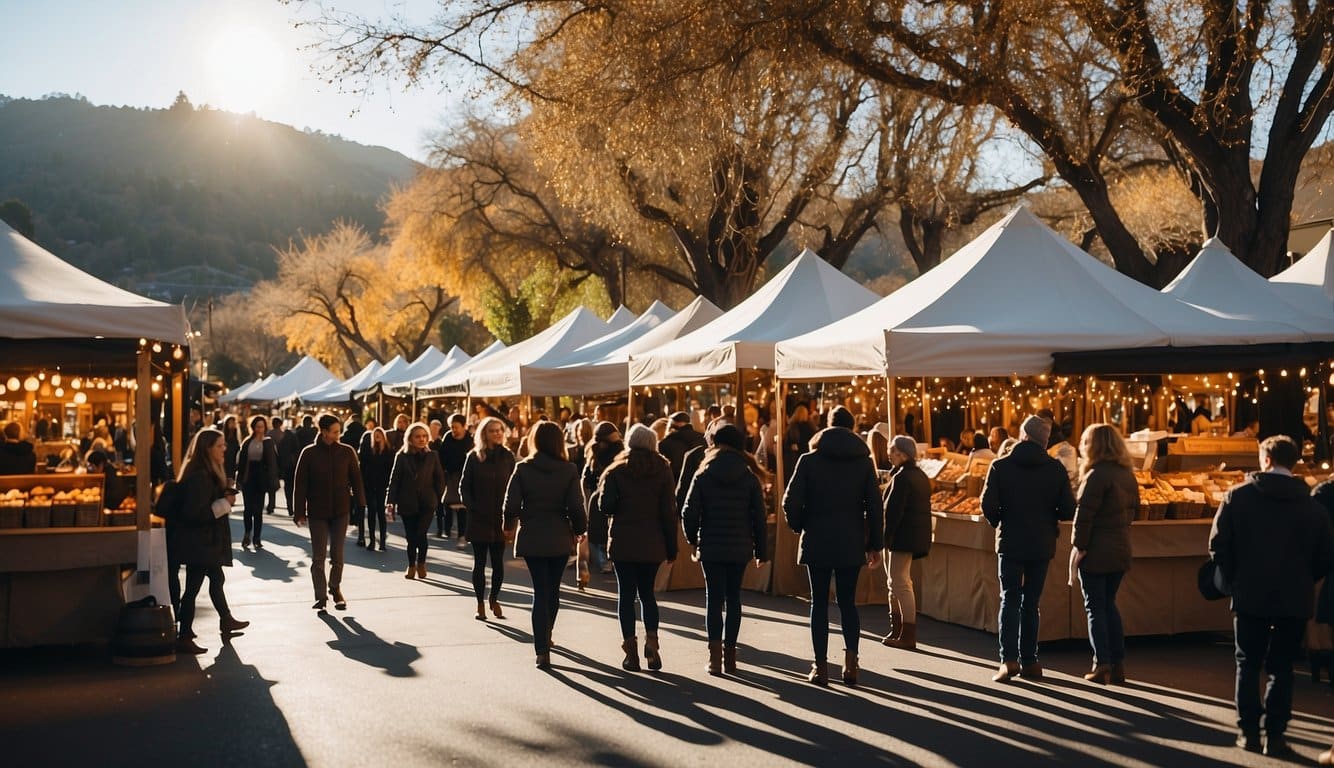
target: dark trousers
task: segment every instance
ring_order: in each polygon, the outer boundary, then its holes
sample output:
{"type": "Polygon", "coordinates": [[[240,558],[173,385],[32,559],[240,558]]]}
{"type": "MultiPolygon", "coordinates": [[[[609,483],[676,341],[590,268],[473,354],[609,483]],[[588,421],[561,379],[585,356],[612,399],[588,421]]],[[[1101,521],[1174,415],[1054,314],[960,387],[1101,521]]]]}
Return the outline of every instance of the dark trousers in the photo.
{"type": "Polygon", "coordinates": [[[704,562],[702,565],[705,579],[706,599],[706,628],[709,642],[723,641],[727,645],[736,645],[742,616],[741,581],[748,563],[704,562]],[[726,608],[726,619],[724,624],[724,604],[726,608]]]}
{"type": "Polygon", "coordinates": [[[1050,559],[1024,560],[1000,554],[998,558],[1001,595],[998,621],[1001,660],[1006,662],[1017,661],[1025,665],[1036,663],[1038,659],[1039,606],[1050,559]]]}
{"type": "Polygon", "coordinates": [[[311,538],[312,552],[311,569],[315,600],[326,600],[328,590],[339,592],[343,570],[346,535],[349,520],[346,515],[331,519],[307,518],[311,538]],[[330,564],[327,580],[324,569],[326,554],[330,564]]]}
{"type": "Polygon", "coordinates": [[[224,576],[222,567],[218,566],[211,567],[188,565],[186,569],[186,578],[183,595],[181,595],[179,617],[180,624],[179,637],[184,638],[196,637],[192,629],[196,599],[206,576],[209,582],[209,596],[220,619],[224,619],[230,616],[223,588],[224,576]]]}
{"type": "Polygon", "coordinates": [[[285,473],[282,479],[283,489],[286,503],[287,515],[293,516],[293,491],[295,470],[293,469],[285,473]]]}
{"type": "Polygon", "coordinates": [[[169,595],[174,616],[179,620],[180,612],[181,590],[181,585],[179,573],[182,564],[172,561],[169,552],[168,565],[168,581],[169,595]]]}
{"type": "Polygon", "coordinates": [[[1085,610],[1087,617],[1089,636],[1096,664],[1120,664],[1124,662],[1125,646],[1122,622],[1116,603],[1116,595],[1125,572],[1101,573],[1091,573],[1081,568],[1079,572],[1085,610]]]}
{"type": "Polygon", "coordinates": [[[425,564],[429,539],[428,534],[432,516],[429,511],[417,514],[404,514],[400,515],[404,526],[407,543],[407,553],[409,564],[425,564]]]}
{"type": "Polygon", "coordinates": [[[383,489],[371,490],[368,494],[368,506],[365,514],[366,522],[366,537],[372,544],[376,536],[377,526],[379,531],[379,544],[384,547],[387,533],[385,502],[385,493],[383,489]]]}
{"type": "Polygon", "coordinates": [[[490,601],[497,602],[504,580],[504,541],[495,543],[471,543],[474,559],[472,575],[472,581],[476,598],[479,603],[483,601],[486,584],[485,568],[489,557],[491,563],[492,571],[490,594],[490,601]]]}
{"type": "Polygon", "coordinates": [[[463,538],[466,532],[467,516],[467,508],[460,505],[441,505],[437,510],[437,534],[448,536],[454,525],[455,518],[457,518],[457,538],[463,538]]]}
{"type": "Polygon", "coordinates": [[[260,543],[265,505],[269,491],[268,484],[263,471],[256,466],[260,462],[252,462],[247,479],[242,488],[244,530],[246,535],[250,537],[253,543],[260,543]]]}
{"type": "Polygon", "coordinates": [[[618,600],[617,607],[623,639],[628,640],[635,637],[635,624],[636,620],[635,603],[637,595],[641,608],[642,618],[646,634],[657,635],[659,623],[659,610],[654,591],[654,584],[660,563],[641,563],[616,561],[614,565],[617,581],[618,600]]]}
{"type": "Polygon", "coordinates": [[[1245,733],[1259,733],[1263,713],[1265,730],[1270,737],[1283,734],[1291,718],[1293,689],[1293,662],[1299,651],[1307,619],[1285,617],[1277,618],[1257,617],[1238,614],[1234,617],[1236,672],[1235,698],[1238,716],[1237,725],[1245,733]],[[1268,676],[1262,708],[1259,688],[1261,667],[1268,676]]]}
{"type": "Polygon", "coordinates": [[[810,628],[815,660],[824,661],[828,656],[829,590],[832,580],[835,588],[845,649],[857,655],[860,629],[860,619],[855,600],[856,587],[861,566],[835,569],[807,566],[811,597],[810,616],[810,628]]]}
{"type": "Polygon", "coordinates": [[[568,560],[567,555],[552,557],[525,557],[533,585],[533,602],[531,611],[532,629],[536,653],[549,653],[551,634],[559,608],[561,579],[568,560]]]}

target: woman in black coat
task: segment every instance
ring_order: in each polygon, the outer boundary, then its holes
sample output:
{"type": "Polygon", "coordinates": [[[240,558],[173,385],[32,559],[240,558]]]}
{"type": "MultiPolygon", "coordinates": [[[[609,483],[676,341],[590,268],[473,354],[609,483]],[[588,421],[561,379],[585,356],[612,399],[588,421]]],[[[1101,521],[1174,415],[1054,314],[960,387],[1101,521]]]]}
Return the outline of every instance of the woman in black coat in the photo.
{"type": "Polygon", "coordinates": [[[429,428],[424,423],[415,422],[406,429],[402,448],[395,456],[386,493],[386,509],[390,517],[398,513],[402,516],[407,542],[408,565],[405,578],[425,578],[429,528],[437,506],[446,492],[445,476],[437,453],[429,449],[429,428]]]}
{"type": "Polygon", "coordinates": [[[907,650],[916,650],[916,607],[915,592],[911,577],[911,561],[928,556],[932,541],[932,527],[930,511],[930,481],[916,463],[916,441],[907,435],[897,435],[890,441],[889,456],[892,467],[890,484],[885,494],[884,505],[885,514],[884,555],[889,595],[890,631],[881,642],[886,645],[907,650]]]}
{"type": "Polygon", "coordinates": [[[222,431],[226,440],[227,451],[224,466],[225,476],[229,484],[236,477],[237,467],[237,456],[241,440],[238,419],[233,415],[229,415],[223,420],[222,431]]]}
{"type": "Polygon", "coordinates": [[[494,417],[486,417],[479,424],[474,437],[475,447],[466,455],[459,485],[459,491],[464,507],[469,510],[465,535],[473,551],[472,581],[477,602],[476,620],[485,620],[486,570],[488,558],[491,563],[490,607],[495,618],[504,618],[499,598],[504,580],[504,548],[506,539],[503,518],[503,507],[506,489],[515,466],[515,458],[505,445],[506,431],[503,421],[494,417]]]}
{"type": "Polygon", "coordinates": [[[387,435],[384,429],[376,426],[369,434],[371,439],[361,441],[359,463],[367,499],[366,524],[366,539],[359,536],[357,544],[372,550],[375,546],[377,526],[379,531],[379,551],[385,551],[387,531],[385,504],[389,480],[396,454],[390,447],[387,435]]]}
{"type": "Polygon", "coordinates": [[[261,536],[264,510],[266,501],[270,493],[276,492],[280,478],[275,444],[267,434],[268,420],[263,416],[253,416],[249,423],[250,434],[239,446],[236,457],[236,481],[242,492],[244,508],[243,516],[244,524],[242,548],[254,545],[256,549],[262,549],[261,536]]]}
{"type": "Polygon", "coordinates": [[[840,406],[830,412],[830,427],[816,434],[810,441],[810,451],[799,458],[782,503],[789,528],[800,535],[799,562],[807,567],[811,594],[810,625],[815,660],[807,680],[820,685],[827,683],[829,585],[834,581],[846,650],[841,679],[848,685],[857,684],[860,622],[854,594],[862,565],[878,566],[880,549],[883,545],[881,504],[875,470],[867,444],[851,430],[856,424],[850,412],[840,406]]]}
{"type": "Polygon", "coordinates": [[[677,533],[679,522],[675,504],[672,471],[667,459],[658,452],[656,435],[650,427],[635,425],[629,429],[626,441],[628,448],[616,458],[602,476],[596,496],[602,517],[610,521],[608,557],[613,561],[618,583],[618,616],[621,627],[625,657],[621,666],[628,671],[640,670],[635,632],[635,600],[639,598],[645,631],[644,658],[652,671],[662,669],[658,632],[659,612],[654,590],[656,576],[662,562],[674,560],[677,553],[677,533]]]}
{"type": "Polygon", "coordinates": [[[196,599],[206,576],[209,582],[209,594],[220,621],[220,631],[225,634],[245,629],[249,622],[236,620],[231,614],[225,597],[223,568],[232,565],[229,513],[237,492],[228,486],[223,473],[227,447],[223,432],[207,427],[196,434],[187,453],[186,460],[170,498],[161,500],[160,507],[167,521],[166,533],[169,562],[186,566],[186,580],[178,611],[179,626],[177,652],[199,654],[207,651],[194,642],[195,634],[192,627],[196,599]]]}
{"type": "Polygon", "coordinates": [[[766,510],[759,478],[762,472],[752,456],[744,452],[744,436],[735,426],[727,425],[712,431],[713,448],[709,448],[691,484],[682,513],[685,538],[697,550],[696,557],[703,567],[706,592],[706,626],[709,644],[709,674],[736,673],[736,644],[741,621],[741,580],[751,558],[758,564],[767,560],[766,510]],[[726,620],[724,624],[724,602],[726,606],[726,620]]]}
{"type": "Polygon", "coordinates": [[[606,554],[606,521],[602,518],[593,499],[601,476],[623,449],[622,436],[612,422],[602,421],[594,429],[593,440],[586,445],[584,451],[585,461],[582,467],[582,481],[585,499],[590,515],[589,528],[590,534],[580,546],[577,561],[577,584],[581,590],[588,586],[590,569],[595,567],[604,574],[613,571],[606,554]]]}

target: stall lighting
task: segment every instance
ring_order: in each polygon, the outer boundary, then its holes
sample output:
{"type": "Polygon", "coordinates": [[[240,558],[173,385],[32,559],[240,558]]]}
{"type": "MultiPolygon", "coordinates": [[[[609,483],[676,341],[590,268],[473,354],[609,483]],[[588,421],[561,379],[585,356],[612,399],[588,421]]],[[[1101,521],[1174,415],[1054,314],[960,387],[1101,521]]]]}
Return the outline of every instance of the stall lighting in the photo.
{"type": "Polygon", "coordinates": [[[178,345],[173,348],[172,356],[174,359],[179,360],[183,358],[184,356],[183,350],[178,345]]]}
{"type": "Polygon", "coordinates": [[[159,353],[162,351],[162,347],[160,343],[154,342],[152,346],[152,351],[155,353],[159,353]]]}
{"type": "Polygon", "coordinates": [[[161,391],[161,384],[155,380],[152,384],[152,392],[155,394],[159,394],[161,391]]]}
{"type": "Polygon", "coordinates": [[[29,392],[34,392],[38,390],[40,386],[40,380],[33,376],[29,376],[23,383],[23,388],[29,392]]]}
{"type": "Polygon", "coordinates": [[[86,403],[88,398],[86,393],[82,391],[77,391],[74,395],[73,399],[74,403],[81,405],[86,403]]]}
{"type": "Polygon", "coordinates": [[[51,380],[51,385],[59,387],[62,383],[62,377],[58,373],[52,375],[51,380]]]}
{"type": "Polygon", "coordinates": [[[4,383],[0,383],[0,394],[4,394],[5,393],[7,388],[6,387],[4,383]]]}
{"type": "MultiPolygon", "coordinates": [[[[12,391],[16,391],[20,389],[21,385],[20,380],[16,377],[10,377],[7,382],[8,389],[12,391]]],[[[1330,378],[1334,381],[1334,375],[1330,378]]]]}
{"type": "Polygon", "coordinates": [[[44,371],[38,373],[38,377],[39,381],[45,381],[46,377],[46,375],[44,371]]]}
{"type": "Polygon", "coordinates": [[[58,386],[54,391],[54,396],[57,398],[63,398],[64,394],[64,389],[58,386]]]}
{"type": "Polygon", "coordinates": [[[76,390],[80,389],[82,386],[82,380],[76,376],[71,382],[71,387],[76,390]]]}

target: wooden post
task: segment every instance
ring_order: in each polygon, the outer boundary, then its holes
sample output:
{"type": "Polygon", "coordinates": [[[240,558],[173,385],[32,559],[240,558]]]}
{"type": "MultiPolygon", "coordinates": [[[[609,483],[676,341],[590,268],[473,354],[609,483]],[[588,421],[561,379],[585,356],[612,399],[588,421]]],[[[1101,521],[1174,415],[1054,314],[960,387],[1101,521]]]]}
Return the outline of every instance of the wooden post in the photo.
{"type": "Polygon", "coordinates": [[[172,417],[173,425],[170,437],[172,467],[176,470],[181,469],[185,451],[186,429],[186,422],[188,418],[187,398],[188,394],[189,366],[187,362],[182,369],[173,373],[172,380],[172,417]]]}
{"type": "MultiPolygon", "coordinates": [[[[627,411],[626,415],[627,421],[627,426],[624,427],[624,431],[628,432],[628,424],[633,423],[634,401],[634,392],[635,388],[633,384],[631,384],[628,389],[627,396],[627,411]]],[[[619,427],[617,431],[621,431],[619,427]]]]}
{"type": "Polygon", "coordinates": [[[890,375],[886,375],[886,414],[891,438],[895,435],[899,433],[896,421],[896,377],[890,375]]]}
{"type": "Polygon", "coordinates": [[[150,527],[151,497],[151,449],[152,443],[151,394],[152,379],[151,350],[150,346],[140,346],[136,359],[136,381],[134,425],[136,438],[135,457],[136,485],[135,495],[137,507],[136,525],[139,531],[148,531],[150,527]]]}
{"type": "Polygon", "coordinates": [[[775,432],[777,437],[776,472],[772,485],[773,489],[776,523],[775,552],[771,553],[771,588],[774,594],[783,595],[791,595],[800,593],[799,587],[789,575],[780,558],[790,549],[795,553],[795,547],[789,544],[789,539],[794,535],[787,527],[782,518],[783,479],[785,470],[786,432],[786,396],[788,384],[785,380],[779,380],[776,407],[777,415],[775,432]]]}
{"type": "Polygon", "coordinates": [[[935,443],[932,438],[932,425],[930,403],[929,396],[927,392],[925,379],[924,376],[921,380],[922,425],[923,433],[923,439],[929,447],[933,447],[935,443]]]}

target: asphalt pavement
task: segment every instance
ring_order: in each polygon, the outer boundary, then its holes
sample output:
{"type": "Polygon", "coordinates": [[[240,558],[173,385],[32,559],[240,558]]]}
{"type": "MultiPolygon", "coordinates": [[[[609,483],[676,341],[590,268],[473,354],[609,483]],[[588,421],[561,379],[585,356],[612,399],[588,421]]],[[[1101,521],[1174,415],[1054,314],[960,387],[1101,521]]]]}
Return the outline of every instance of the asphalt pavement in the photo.
{"type": "MultiPolygon", "coordinates": [[[[346,611],[312,611],[308,535],[280,511],[266,518],[263,551],[237,551],[225,588],[235,615],[253,624],[225,643],[205,594],[200,597],[196,628],[208,653],[159,667],[127,668],[112,665],[104,646],[0,651],[0,766],[439,766],[764,766],[793,765],[1126,766],[1281,765],[1234,748],[1231,639],[1214,634],[1130,639],[1127,686],[1102,687],[1082,680],[1090,655],[1085,642],[1044,644],[1045,680],[994,685],[995,636],[922,618],[917,652],[888,649],[876,642],[888,624],[883,607],[864,606],[860,687],[815,687],[804,680],[811,661],[806,601],[747,592],[736,677],[707,676],[702,590],[661,593],[663,672],[622,671],[613,577],[595,574],[588,592],[578,593],[568,570],[550,672],[534,669],[529,618],[530,585],[522,561],[507,560],[503,620],[477,621],[470,579],[471,553],[433,536],[427,580],[406,580],[401,525],[392,525],[389,552],[367,551],[347,542],[346,611]]],[[[1334,739],[1334,688],[1313,682],[1300,670],[1290,740],[1307,764],[1334,739]]],[[[842,660],[835,608],[830,661],[842,660]]],[[[233,519],[234,540],[240,541],[239,512],[233,519]]]]}

